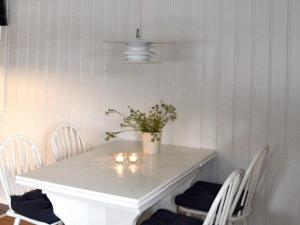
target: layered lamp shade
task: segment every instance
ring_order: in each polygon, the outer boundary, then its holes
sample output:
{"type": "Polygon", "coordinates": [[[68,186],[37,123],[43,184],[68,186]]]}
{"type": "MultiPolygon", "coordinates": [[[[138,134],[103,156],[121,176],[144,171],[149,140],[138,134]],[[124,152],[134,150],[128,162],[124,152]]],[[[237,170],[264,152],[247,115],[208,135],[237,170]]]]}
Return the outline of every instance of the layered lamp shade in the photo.
{"type": "Polygon", "coordinates": [[[141,38],[140,29],[141,28],[137,28],[136,33],[136,38],[131,40],[125,41],[106,41],[106,43],[111,43],[124,44],[126,45],[126,49],[122,51],[123,57],[124,58],[120,61],[122,62],[129,63],[159,63],[162,61],[158,61],[154,56],[157,54],[152,50],[155,46],[163,44],[174,44],[170,42],[162,42],[146,41],[141,38]]]}
{"type": "Polygon", "coordinates": [[[127,42],[126,44],[127,48],[123,53],[125,59],[124,62],[142,62],[140,63],[147,62],[151,62],[151,60],[155,54],[151,49],[152,49],[152,42],[147,42],[140,39],[135,39],[137,40],[132,40],[127,42]]]}
{"type": "Polygon", "coordinates": [[[123,62],[145,63],[150,62],[155,54],[151,49],[153,48],[152,43],[152,42],[142,40],[141,37],[140,32],[140,28],[137,28],[136,33],[136,39],[134,40],[130,40],[126,42],[125,41],[127,48],[123,53],[125,59],[123,62]]]}
{"type": "Polygon", "coordinates": [[[162,45],[166,45],[175,44],[174,42],[170,42],[152,41],[142,39],[142,33],[141,35],[142,25],[142,18],[143,0],[139,0],[140,5],[139,10],[139,24],[136,30],[136,34],[135,39],[126,41],[105,41],[106,43],[110,43],[125,44],[127,48],[123,51],[122,49],[123,58],[120,62],[131,63],[161,63],[160,58],[152,49],[156,46],[162,45]]]}
{"type": "Polygon", "coordinates": [[[106,41],[106,43],[116,43],[123,44],[127,45],[125,51],[122,51],[123,56],[124,56],[121,62],[130,63],[161,63],[158,56],[154,57],[156,53],[152,51],[152,48],[159,45],[164,45],[175,44],[174,42],[148,41],[150,40],[145,41],[142,37],[141,33],[142,25],[142,18],[143,0],[139,0],[139,24],[136,30],[136,35],[135,39],[126,41],[106,41]]]}

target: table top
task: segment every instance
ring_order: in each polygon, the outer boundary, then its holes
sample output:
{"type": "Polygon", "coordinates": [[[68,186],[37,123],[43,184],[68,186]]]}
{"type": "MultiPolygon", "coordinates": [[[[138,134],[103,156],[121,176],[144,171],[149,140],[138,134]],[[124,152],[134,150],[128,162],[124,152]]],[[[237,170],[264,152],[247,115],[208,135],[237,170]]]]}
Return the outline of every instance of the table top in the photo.
{"type": "Polygon", "coordinates": [[[62,161],[53,164],[32,172],[27,173],[17,177],[17,183],[35,188],[41,189],[47,193],[47,191],[76,196],[84,198],[89,196],[90,199],[107,202],[128,205],[139,205],[155,192],[165,187],[184,175],[190,171],[200,167],[215,156],[215,150],[202,149],[178,146],[165,145],[161,145],[160,153],[156,155],[146,155],[141,153],[139,162],[136,164],[116,164],[113,157],[113,152],[142,152],[141,142],[121,141],[104,145],[81,155],[62,161]]]}

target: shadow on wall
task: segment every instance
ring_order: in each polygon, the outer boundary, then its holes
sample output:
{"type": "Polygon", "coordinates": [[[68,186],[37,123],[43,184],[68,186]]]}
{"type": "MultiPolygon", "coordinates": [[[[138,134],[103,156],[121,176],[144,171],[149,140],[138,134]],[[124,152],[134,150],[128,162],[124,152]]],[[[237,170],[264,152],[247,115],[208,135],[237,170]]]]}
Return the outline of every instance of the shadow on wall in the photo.
{"type": "Polygon", "coordinates": [[[235,168],[234,162],[232,161],[232,157],[230,153],[224,152],[218,152],[217,155],[217,167],[218,165],[217,172],[217,182],[219,183],[223,183],[230,174],[235,168]]]}

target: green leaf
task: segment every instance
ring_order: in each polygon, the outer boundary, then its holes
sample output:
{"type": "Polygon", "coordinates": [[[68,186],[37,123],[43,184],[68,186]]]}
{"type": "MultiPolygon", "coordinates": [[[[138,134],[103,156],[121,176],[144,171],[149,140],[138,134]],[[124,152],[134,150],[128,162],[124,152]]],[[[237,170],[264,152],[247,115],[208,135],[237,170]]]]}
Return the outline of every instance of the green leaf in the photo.
{"type": "MultiPolygon", "coordinates": [[[[153,106],[151,108],[148,112],[143,112],[139,110],[136,110],[128,106],[129,112],[129,116],[126,116],[114,109],[109,109],[105,112],[106,115],[113,114],[117,114],[122,117],[122,122],[120,123],[120,127],[125,128],[133,128],[134,131],[139,131],[152,133],[152,134],[161,132],[163,128],[167,125],[169,121],[175,121],[177,117],[176,108],[170,104],[165,104],[162,100],[161,103],[153,106]]],[[[116,137],[119,133],[129,131],[133,131],[131,130],[121,130],[123,131],[110,132],[106,132],[106,136],[105,141],[116,137]]],[[[153,135],[152,141],[159,141],[160,139],[157,135],[153,135]]]]}

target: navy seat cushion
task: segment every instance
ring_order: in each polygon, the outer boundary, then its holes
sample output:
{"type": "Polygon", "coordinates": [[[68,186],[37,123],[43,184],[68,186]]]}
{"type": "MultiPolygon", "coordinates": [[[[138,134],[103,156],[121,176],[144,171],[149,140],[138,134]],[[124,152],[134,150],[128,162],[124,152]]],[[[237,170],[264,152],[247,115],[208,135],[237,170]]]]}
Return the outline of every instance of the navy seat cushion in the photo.
{"type": "Polygon", "coordinates": [[[7,20],[7,14],[6,10],[7,12],[6,8],[7,4],[6,5],[6,0],[0,0],[0,26],[6,26],[8,25],[7,20]]]}
{"type": "Polygon", "coordinates": [[[182,215],[176,214],[167,210],[163,209],[159,209],[158,211],[151,216],[151,218],[143,222],[142,225],[202,225],[203,223],[203,221],[190,217],[189,217],[182,215]]]}
{"type": "Polygon", "coordinates": [[[201,211],[208,212],[215,198],[222,186],[221,184],[218,184],[201,181],[198,181],[198,182],[188,189],[182,194],[176,196],[175,201],[177,205],[189,208],[196,209],[201,211]]]}
{"type": "Polygon", "coordinates": [[[26,217],[46,223],[51,224],[59,221],[60,219],[54,214],[53,207],[50,201],[47,196],[43,194],[41,190],[34,190],[24,194],[21,196],[11,196],[11,206],[14,211],[19,214],[26,217]]]}
{"type": "MultiPolygon", "coordinates": [[[[205,212],[208,212],[213,202],[222,186],[222,184],[211,183],[202,181],[198,181],[198,182],[188,189],[182,194],[176,196],[175,201],[176,204],[184,207],[194,209],[205,212]]],[[[240,204],[242,199],[240,198],[236,208],[233,214],[238,214],[236,213],[244,208],[240,204]]]]}

